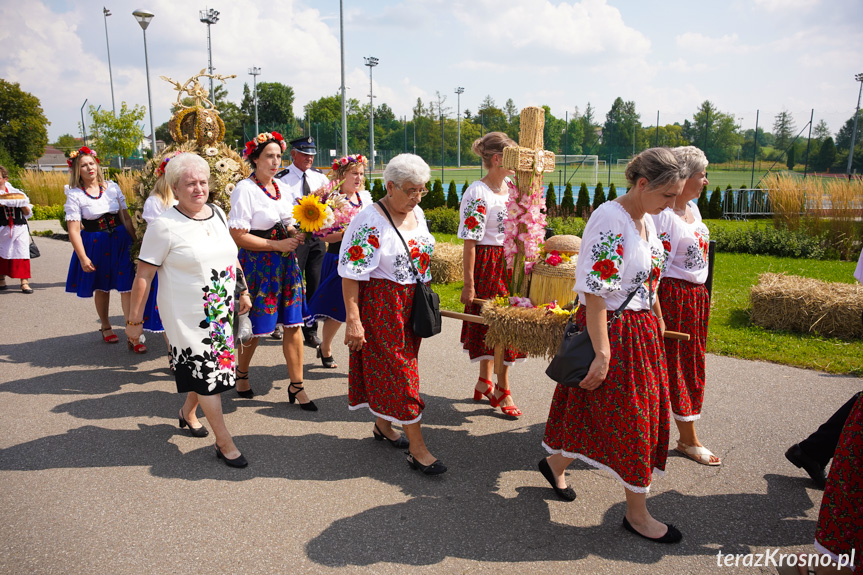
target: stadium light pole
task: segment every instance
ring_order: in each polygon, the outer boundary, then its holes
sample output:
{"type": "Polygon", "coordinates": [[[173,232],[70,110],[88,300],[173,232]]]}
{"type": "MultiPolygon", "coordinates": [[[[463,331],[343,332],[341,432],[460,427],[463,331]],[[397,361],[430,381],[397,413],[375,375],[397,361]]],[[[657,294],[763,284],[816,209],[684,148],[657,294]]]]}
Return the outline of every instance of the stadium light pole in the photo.
{"type": "MultiPolygon", "coordinates": [[[[208,73],[212,76],[214,69],[212,63],[212,59],[211,38],[210,27],[218,22],[220,13],[213,9],[205,9],[199,12],[199,20],[207,25],[208,60],[208,73]]],[[[213,79],[210,77],[210,100],[215,108],[215,101],[213,79]]]]}
{"type": "Polygon", "coordinates": [[[151,141],[153,158],[157,153],[155,131],[155,127],[153,119],[153,112],[150,83],[149,69],[147,48],[146,35],[146,30],[155,14],[147,10],[139,9],[133,12],[133,15],[141,27],[143,32],[144,41],[145,65],[147,82],[148,100],[149,112],[151,127],[151,141]]]}
{"type": "Polygon", "coordinates": [[[114,93],[112,70],[111,64],[110,51],[110,47],[108,35],[107,21],[107,17],[111,16],[111,12],[105,7],[103,7],[103,13],[105,26],[106,42],[108,60],[109,68],[109,75],[111,91],[112,101],[112,110],[116,116],[115,100],[114,93]]]}
{"type": "Polygon", "coordinates": [[[460,145],[461,141],[460,134],[460,96],[464,91],[464,87],[458,87],[454,90],[457,95],[457,123],[458,127],[457,132],[457,167],[460,168],[461,166],[461,149],[460,145]]]}
{"type": "Polygon", "coordinates": [[[854,152],[858,120],[860,108],[861,95],[863,95],[863,73],[855,74],[855,81],[860,82],[860,88],[858,92],[858,99],[855,113],[850,145],[849,156],[846,171],[849,181],[851,177],[851,170],[854,152]]]}
{"type": "Polygon", "coordinates": [[[248,73],[253,76],[253,86],[255,118],[255,136],[260,133],[259,127],[258,116],[258,99],[256,85],[256,80],[257,76],[261,74],[261,68],[255,67],[249,68],[248,73]]]}
{"type": "Polygon", "coordinates": [[[82,122],[81,127],[82,129],[83,143],[85,147],[87,143],[86,125],[84,119],[84,108],[89,100],[85,98],[84,102],[81,107],[81,118],[82,122]]]}
{"type": "Polygon", "coordinates": [[[341,94],[341,120],[342,140],[341,145],[343,158],[348,155],[347,126],[346,103],[345,71],[344,40],[343,0],[340,0],[339,4],[340,18],[340,41],[341,63],[341,84],[340,88],[341,94]]]}
{"type": "Polygon", "coordinates": [[[364,57],[365,65],[369,67],[370,81],[370,116],[369,123],[370,135],[369,139],[370,151],[370,173],[374,170],[375,166],[374,135],[374,119],[373,94],[372,73],[373,67],[377,66],[379,62],[379,59],[375,57],[364,57]]]}

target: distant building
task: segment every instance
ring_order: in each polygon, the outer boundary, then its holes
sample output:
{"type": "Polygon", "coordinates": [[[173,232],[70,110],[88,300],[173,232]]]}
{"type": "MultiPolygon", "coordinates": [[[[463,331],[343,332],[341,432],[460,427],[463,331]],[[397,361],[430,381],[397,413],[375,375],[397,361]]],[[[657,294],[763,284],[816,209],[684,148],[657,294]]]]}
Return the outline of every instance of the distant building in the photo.
{"type": "Polygon", "coordinates": [[[58,171],[68,173],[69,170],[66,157],[62,151],[50,145],[45,148],[43,155],[33,163],[26,164],[24,167],[28,169],[46,171],[58,171]]]}

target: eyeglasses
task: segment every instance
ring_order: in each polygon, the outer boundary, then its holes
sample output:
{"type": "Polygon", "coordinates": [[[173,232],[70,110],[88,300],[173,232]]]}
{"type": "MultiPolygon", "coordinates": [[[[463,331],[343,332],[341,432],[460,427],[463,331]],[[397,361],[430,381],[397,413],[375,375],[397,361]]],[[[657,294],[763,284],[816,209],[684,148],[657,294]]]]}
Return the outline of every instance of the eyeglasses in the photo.
{"type": "Polygon", "coordinates": [[[418,196],[420,199],[428,194],[429,190],[424,187],[419,188],[415,189],[405,189],[400,186],[396,186],[403,192],[410,197],[418,196]]]}

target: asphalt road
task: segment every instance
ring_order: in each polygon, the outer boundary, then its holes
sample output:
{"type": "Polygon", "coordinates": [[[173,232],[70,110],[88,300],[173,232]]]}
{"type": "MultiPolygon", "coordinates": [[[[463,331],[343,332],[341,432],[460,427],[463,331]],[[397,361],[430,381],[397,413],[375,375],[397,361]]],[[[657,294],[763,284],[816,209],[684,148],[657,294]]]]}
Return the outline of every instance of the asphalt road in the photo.
{"type": "MultiPolygon", "coordinates": [[[[526,415],[515,421],[470,398],[477,371],[459,347],[460,322],[446,319],[443,334],[424,341],[420,352],[421,388],[427,407],[423,419],[425,440],[450,471],[440,478],[427,478],[409,468],[401,452],[372,439],[372,415],[347,409],[347,352],[341,344],[334,350],[339,369],[322,370],[311,349],[306,349],[306,388],[321,410],[311,414],[287,403],[287,374],[278,341],[266,340],[256,354],[250,374],[257,397],[246,401],[229,392],[222,396],[227,423],[250,465],[244,470],[230,469],[215,458],[212,437],[196,439],[176,427],[180,404],[159,337],[150,337],[150,353],[141,357],[101,342],[93,302],[63,292],[71,247],[67,242],[37,238],[43,257],[33,261],[33,295],[20,294],[14,280],[0,296],[3,324],[0,341],[0,573],[501,573],[775,573],[773,568],[717,567],[717,553],[810,550],[822,493],[782,456],[788,446],[806,436],[863,385],[863,380],[709,355],[707,393],[698,436],[725,462],[719,469],[701,466],[671,452],[665,476],[654,481],[648,503],[656,518],[674,523],[686,537],[680,545],[662,546],[641,541],[621,528],[624,490],[613,478],[577,462],[568,470],[568,482],[579,494],[572,504],[558,501],[535,467],[545,453],[540,445],[553,387],[544,374],[545,362],[533,359],[512,369],[513,396],[526,415]]],[[[122,314],[116,293],[111,302],[112,320],[121,336],[122,314]]]]}

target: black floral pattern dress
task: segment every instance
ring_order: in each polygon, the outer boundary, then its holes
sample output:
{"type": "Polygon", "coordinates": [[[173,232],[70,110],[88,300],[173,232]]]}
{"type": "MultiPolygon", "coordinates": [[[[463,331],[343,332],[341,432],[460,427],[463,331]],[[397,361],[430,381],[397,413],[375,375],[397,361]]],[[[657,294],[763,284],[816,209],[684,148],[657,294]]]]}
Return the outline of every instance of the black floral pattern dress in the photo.
{"type": "Polygon", "coordinates": [[[191,219],[172,207],[149,225],[143,239],[139,260],[158,267],[159,288],[157,297],[162,321],[172,350],[178,393],[193,392],[203,395],[213,395],[233,387],[235,382],[234,370],[236,361],[233,336],[234,291],[236,279],[237,248],[226,227],[223,212],[204,220],[191,219]]]}

